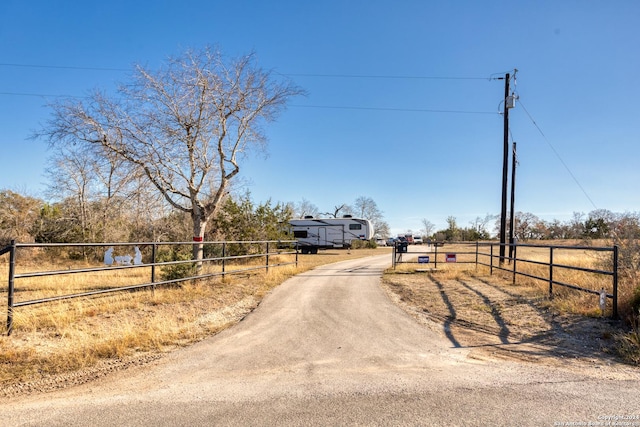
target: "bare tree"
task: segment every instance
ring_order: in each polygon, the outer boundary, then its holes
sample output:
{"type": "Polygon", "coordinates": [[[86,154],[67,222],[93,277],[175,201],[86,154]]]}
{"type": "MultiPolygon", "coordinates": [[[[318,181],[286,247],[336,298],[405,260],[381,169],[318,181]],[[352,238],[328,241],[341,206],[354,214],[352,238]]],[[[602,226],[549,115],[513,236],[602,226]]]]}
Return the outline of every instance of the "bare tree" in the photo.
{"type": "Polygon", "coordinates": [[[475,234],[474,239],[489,239],[490,237],[488,229],[489,224],[496,219],[497,215],[486,214],[484,218],[478,216],[474,220],[470,222],[470,230],[475,234]]]}
{"type": "Polygon", "coordinates": [[[75,212],[80,230],[81,241],[109,241],[122,240],[130,231],[122,225],[126,212],[132,208],[149,209],[148,205],[142,204],[139,196],[149,184],[140,180],[142,170],[113,153],[98,145],[88,147],[79,144],[75,145],[59,145],[50,157],[47,172],[49,179],[47,191],[51,199],[59,201],[72,201],[75,212]]]}
{"type": "Polygon", "coordinates": [[[380,236],[387,236],[389,233],[389,226],[384,220],[382,211],[378,207],[375,201],[370,197],[360,196],[355,201],[353,207],[356,216],[370,220],[376,233],[380,236]]]}
{"type": "Polygon", "coordinates": [[[433,233],[435,230],[435,226],[432,222],[428,220],[423,218],[422,221],[423,228],[421,231],[425,237],[430,237],[433,233]]]}
{"type": "Polygon", "coordinates": [[[382,214],[374,200],[369,197],[361,196],[356,199],[354,203],[353,208],[355,215],[361,218],[366,218],[372,220],[382,217],[382,214]]]}
{"type": "Polygon", "coordinates": [[[301,202],[296,203],[295,206],[293,216],[299,218],[303,218],[306,216],[316,216],[320,213],[318,207],[309,201],[303,198],[301,202]]]}
{"type": "Polygon", "coordinates": [[[0,190],[0,246],[7,244],[12,240],[27,242],[33,241],[33,232],[38,219],[39,213],[43,205],[42,201],[33,197],[28,196],[24,196],[10,190],[0,190]]]}
{"type": "Polygon", "coordinates": [[[60,145],[49,159],[49,164],[46,173],[49,179],[47,191],[49,197],[54,200],[67,202],[65,207],[67,212],[73,212],[80,231],[79,238],[83,243],[96,237],[92,234],[90,206],[91,192],[95,182],[93,162],[87,151],[75,146],[60,145]]]}
{"type": "Polygon", "coordinates": [[[321,214],[326,215],[337,219],[339,214],[342,210],[345,215],[346,213],[351,211],[350,207],[346,204],[342,204],[338,206],[334,206],[334,211],[332,212],[326,212],[321,214]]]}
{"type": "MultiPolygon", "coordinates": [[[[240,171],[239,157],[253,147],[262,147],[266,141],[261,129],[262,124],[274,120],[292,96],[303,94],[303,90],[288,82],[279,82],[269,73],[257,67],[253,54],[229,60],[216,49],[206,48],[201,51],[189,51],[178,57],[170,58],[166,65],[155,72],[138,65],[130,83],[119,87],[119,98],[109,98],[98,91],[93,92],[86,102],[61,101],[53,104],[53,116],[46,127],[37,135],[48,139],[50,143],[77,143],[96,144],[139,167],[171,206],[189,214],[192,219],[194,242],[202,242],[208,223],[226,196],[230,182],[240,171]]],[[[194,259],[202,259],[202,243],[196,243],[193,251],[194,259]]]]}
{"type": "Polygon", "coordinates": [[[523,241],[540,238],[539,227],[541,221],[537,216],[531,213],[516,211],[515,216],[514,235],[518,240],[523,241]]]}

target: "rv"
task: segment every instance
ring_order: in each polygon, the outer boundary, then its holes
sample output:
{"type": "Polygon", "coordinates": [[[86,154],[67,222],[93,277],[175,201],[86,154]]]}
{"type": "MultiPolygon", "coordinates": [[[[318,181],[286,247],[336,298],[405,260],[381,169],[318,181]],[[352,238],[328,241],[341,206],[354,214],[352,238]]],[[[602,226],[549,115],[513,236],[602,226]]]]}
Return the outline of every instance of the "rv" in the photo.
{"type": "Polygon", "coordinates": [[[322,248],[350,248],[353,240],[368,240],[373,237],[374,231],[370,221],[366,219],[355,218],[347,215],[341,218],[320,218],[306,217],[303,219],[292,219],[289,222],[293,236],[298,242],[298,246],[303,254],[316,253],[322,248]]]}

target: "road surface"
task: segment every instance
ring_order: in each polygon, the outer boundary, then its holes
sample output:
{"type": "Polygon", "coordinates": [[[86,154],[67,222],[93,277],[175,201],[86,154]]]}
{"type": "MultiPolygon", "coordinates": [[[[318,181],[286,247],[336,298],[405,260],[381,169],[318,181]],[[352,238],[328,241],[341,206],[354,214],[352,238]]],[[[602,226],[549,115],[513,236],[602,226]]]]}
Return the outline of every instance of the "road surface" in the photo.
{"type": "Polygon", "coordinates": [[[471,356],[471,349],[454,347],[441,331],[421,325],[391,302],[380,286],[381,272],[391,263],[388,255],[330,264],[292,278],[274,290],[258,308],[237,325],[213,337],[144,366],[131,368],[91,383],[50,393],[1,401],[0,425],[13,426],[189,426],[212,425],[385,425],[502,426],[611,425],[640,425],[640,376],[634,369],[600,365],[586,371],[471,356]]]}

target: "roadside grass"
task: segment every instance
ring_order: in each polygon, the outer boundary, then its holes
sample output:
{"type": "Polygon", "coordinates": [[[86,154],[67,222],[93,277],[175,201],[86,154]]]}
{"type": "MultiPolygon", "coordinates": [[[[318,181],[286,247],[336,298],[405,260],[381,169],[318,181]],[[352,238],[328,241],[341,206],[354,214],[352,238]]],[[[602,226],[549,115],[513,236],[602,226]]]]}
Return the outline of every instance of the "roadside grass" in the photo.
{"type": "MultiPolygon", "coordinates": [[[[348,251],[322,251],[316,255],[299,255],[298,267],[291,265],[270,268],[268,272],[260,270],[187,282],[170,286],[159,286],[154,290],[146,289],[19,307],[14,310],[14,328],[11,336],[0,335],[0,388],[18,383],[34,382],[49,377],[86,369],[106,360],[122,360],[142,354],[164,352],[199,341],[236,323],[257,306],[263,297],[289,277],[324,264],[389,252],[384,249],[361,249],[348,251]]],[[[117,270],[92,275],[76,274],[23,279],[16,290],[16,297],[23,301],[99,288],[125,286],[133,281],[142,282],[150,278],[150,268],[117,270]]],[[[61,266],[40,264],[29,266],[21,265],[22,271],[45,271],[59,269],[61,266]]],[[[0,318],[7,319],[7,306],[0,308],[0,318]]],[[[270,263],[289,262],[274,255],[270,263]]],[[[6,269],[2,268],[1,281],[7,283],[6,269]]],[[[77,263],[69,268],[87,267],[85,263],[77,263]]],[[[6,287],[0,294],[6,296],[6,287]]]]}

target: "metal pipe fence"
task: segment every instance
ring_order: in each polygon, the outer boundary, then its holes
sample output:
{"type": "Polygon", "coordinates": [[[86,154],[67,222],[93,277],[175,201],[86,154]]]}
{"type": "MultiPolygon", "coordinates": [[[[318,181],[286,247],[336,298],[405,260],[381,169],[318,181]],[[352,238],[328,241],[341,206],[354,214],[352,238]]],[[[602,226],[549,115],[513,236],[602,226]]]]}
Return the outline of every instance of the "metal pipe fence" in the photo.
{"type": "MultiPolygon", "coordinates": [[[[69,299],[90,297],[109,293],[147,289],[154,291],[157,286],[165,286],[193,280],[264,270],[268,272],[270,268],[298,264],[298,249],[296,240],[280,241],[166,242],[108,243],[58,243],[44,244],[11,242],[10,246],[0,249],[0,256],[9,253],[7,300],[7,336],[12,334],[15,308],[69,299]],[[28,290],[16,286],[16,282],[37,281],[48,277],[70,275],[82,283],[73,291],[50,290],[54,295],[36,297],[30,296],[39,285],[31,283],[28,290]],[[29,267],[30,251],[36,251],[39,259],[51,256],[53,265],[56,261],[54,256],[67,256],[63,260],[69,263],[69,255],[75,250],[80,250],[83,264],[93,264],[87,267],[50,270],[39,270],[35,267],[29,267]],[[138,270],[149,275],[148,281],[142,279],[142,283],[132,283],[121,286],[109,286],[114,274],[123,270],[138,270]],[[193,260],[188,249],[201,244],[205,247],[202,260],[193,260]],[[25,252],[26,257],[20,265],[18,252],[25,252]],[[16,294],[26,294],[25,300],[16,301],[16,294]],[[158,267],[162,275],[161,280],[157,278],[158,267]],[[106,249],[101,257],[99,248],[106,249]],[[133,247],[136,255],[129,255],[133,247]],[[22,265],[19,273],[16,268],[22,265]],[[120,252],[124,255],[113,255],[120,252]]],[[[133,276],[130,281],[135,282],[138,278],[133,276]]]]}
{"type": "Polygon", "coordinates": [[[524,277],[548,283],[549,297],[554,298],[554,286],[599,295],[600,308],[604,311],[607,299],[612,300],[612,317],[618,318],[618,247],[567,246],[557,245],[522,244],[503,244],[512,248],[512,257],[497,255],[494,247],[500,248],[501,243],[485,242],[452,242],[443,247],[435,246],[428,251],[411,251],[393,246],[393,268],[402,263],[420,264],[438,269],[438,263],[453,264],[475,264],[476,268],[480,266],[487,266],[491,276],[495,270],[506,272],[512,275],[512,283],[516,284],[518,277],[524,277]],[[605,254],[596,261],[603,267],[585,267],[580,265],[559,261],[558,254],[574,253],[579,250],[590,255],[605,254]],[[587,278],[579,283],[570,283],[570,272],[582,272],[587,278]],[[597,284],[598,286],[587,287],[583,282],[597,284]]]}
{"type": "Polygon", "coordinates": [[[477,250],[459,250],[462,248],[471,247],[470,243],[463,243],[461,244],[449,244],[446,248],[440,244],[421,245],[420,249],[426,248],[426,250],[414,250],[419,246],[412,246],[412,250],[408,252],[408,246],[403,247],[398,245],[392,247],[393,260],[392,264],[394,269],[400,264],[413,264],[417,263],[426,267],[433,265],[434,270],[438,268],[438,263],[443,264],[451,263],[462,264],[477,264],[477,250]],[[451,249],[452,245],[455,248],[451,249]]]}
{"type": "Polygon", "coordinates": [[[512,283],[516,283],[517,277],[520,276],[547,282],[549,287],[549,297],[554,298],[554,285],[582,292],[591,293],[600,297],[600,306],[603,312],[607,299],[612,299],[612,318],[618,318],[618,246],[606,247],[525,244],[504,244],[513,248],[513,256],[509,258],[494,255],[494,246],[500,247],[501,243],[477,243],[479,257],[489,258],[488,262],[478,261],[478,265],[488,266],[492,275],[494,269],[512,273],[512,283]],[[566,264],[557,261],[559,252],[572,253],[579,251],[589,254],[606,254],[601,260],[602,268],[595,268],[566,264]],[[599,288],[587,287],[582,284],[569,283],[558,278],[559,274],[568,272],[581,272],[590,275],[592,282],[600,283],[599,288]],[[544,256],[548,261],[518,256],[518,250],[522,251],[527,249],[541,249],[537,256],[544,256]],[[546,274],[536,273],[534,269],[528,271],[524,268],[519,268],[520,264],[543,267],[546,274]],[[598,281],[598,277],[610,277],[610,284],[606,283],[607,279],[598,281]],[[481,252],[480,248],[490,247],[490,253],[481,252]],[[509,263],[511,267],[505,267],[505,263],[509,263]]]}

